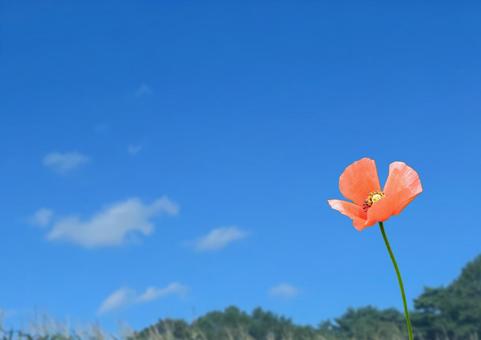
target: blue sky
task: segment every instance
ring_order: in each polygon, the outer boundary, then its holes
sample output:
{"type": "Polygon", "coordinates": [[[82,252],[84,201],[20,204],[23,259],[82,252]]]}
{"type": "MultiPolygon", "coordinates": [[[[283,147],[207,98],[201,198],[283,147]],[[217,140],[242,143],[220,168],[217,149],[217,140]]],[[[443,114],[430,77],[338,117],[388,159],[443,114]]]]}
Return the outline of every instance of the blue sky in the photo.
{"type": "Polygon", "coordinates": [[[365,156],[375,158],[383,182],[390,162],[403,160],[419,172],[425,191],[400,215],[385,224],[404,276],[408,297],[415,298],[424,287],[450,283],[466,262],[481,252],[479,212],[481,181],[481,89],[481,27],[479,2],[400,4],[341,2],[199,2],[99,1],[94,2],[52,1],[3,1],[0,8],[1,174],[0,306],[11,323],[26,322],[33,312],[45,312],[62,320],[95,321],[112,328],[120,319],[139,329],[164,316],[190,318],[233,304],[249,311],[258,305],[310,324],[340,315],[348,306],[402,307],[395,277],[378,228],[357,232],[348,219],[327,207],[326,199],[340,197],[337,185],[339,173],[351,162],[365,156]]]}

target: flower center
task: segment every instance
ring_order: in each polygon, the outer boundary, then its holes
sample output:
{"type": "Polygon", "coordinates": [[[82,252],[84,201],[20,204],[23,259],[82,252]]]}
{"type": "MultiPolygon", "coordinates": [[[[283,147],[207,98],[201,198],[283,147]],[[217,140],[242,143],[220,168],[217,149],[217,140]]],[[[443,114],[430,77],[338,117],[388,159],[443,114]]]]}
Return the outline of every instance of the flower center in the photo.
{"type": "Polygon", "coordinates": [[[371,192],[368,197],[364,202],[363,206],[363,210],[366,212],[372,205],[382,199],[385,195],[383,192],[377,191],[375,192],[371,192]]]}

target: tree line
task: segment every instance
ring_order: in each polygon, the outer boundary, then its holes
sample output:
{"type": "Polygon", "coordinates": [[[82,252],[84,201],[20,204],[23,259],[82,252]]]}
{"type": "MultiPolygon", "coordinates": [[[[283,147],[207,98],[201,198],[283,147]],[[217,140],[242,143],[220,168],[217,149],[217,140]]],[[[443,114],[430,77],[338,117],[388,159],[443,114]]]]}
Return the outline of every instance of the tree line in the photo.
{"type": "MultiPolygon", "coordinates": [[[[344,314],[333,320],[323,321],[316,327],[296,324],[290,319],[259,308],[254,309],[251,313],[246,313],[233,305],[224,310],[210,312],[189,323],[178,319],[161,319],[157,323],[134,334],[131,339],[140,340],[146,339],[199,340],[394,340],[406,339],[406,328],[403,314],[395,309],[386,309],[382,310],[372,306],[348,309],[344,314]]],[[[446,287],[426,288],[422,294],[414,300],[414,309],[411,314],[416,340],[481,340],[481,255],[465,266],[458,278],[446,287]]]]}
{"type": "MultiPolygon", "coordinates": [[[[248,313],[234,306],[230,306],[223,310],[210,312],[190,322],[180,319],[162,319],[147,328],[121,336],[110,335],[95,326],[88,332],[77,332],[67,329],[62,331],[48,330],[37,332],[6,330],[0,325],[0,340],[28,339],[55,340],[110,339],[149,340],[403,340],[408,338],[403,314],[395,309],[381,309],[371,306],[349,309],[341,316],[333,320],[321,321],[318,326],[299,325],[286,317],[258,308],[248,313]]],[[[415,340],[481,340],[481,255],[465,266],[458,278],[446,287],[425,288],[422,294],[414,300],[414,308],[411,312],[415,340]]]]}

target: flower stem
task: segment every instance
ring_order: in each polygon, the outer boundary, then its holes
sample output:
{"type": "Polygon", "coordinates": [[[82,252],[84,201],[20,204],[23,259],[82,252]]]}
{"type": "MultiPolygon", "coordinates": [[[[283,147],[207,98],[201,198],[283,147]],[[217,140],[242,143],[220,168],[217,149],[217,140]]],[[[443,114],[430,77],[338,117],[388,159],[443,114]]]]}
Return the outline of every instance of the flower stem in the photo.
{"type": "Polygon", "coordinates": [[[413,340],[413,335],[412,328],[407,305],[405,292],[403,283],[399,268],[386,235],[384,227],[383,222],[379,222],[379,226],[386,246],[395,269],[400,289],[402,297],[405,317],[409,336],[409,340],[413,340]]]}

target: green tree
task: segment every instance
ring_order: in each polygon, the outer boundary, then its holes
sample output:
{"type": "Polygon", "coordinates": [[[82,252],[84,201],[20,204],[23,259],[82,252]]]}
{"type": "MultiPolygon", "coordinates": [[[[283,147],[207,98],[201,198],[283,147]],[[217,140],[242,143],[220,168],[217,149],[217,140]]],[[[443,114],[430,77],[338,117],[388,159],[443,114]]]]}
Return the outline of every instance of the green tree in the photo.
{"type": "Polygon", "coordinates": [[[478,256],[476,259],[466,265],[459,277],[447,287],[433,288],[426,288],[422,295],[415,300],[415,304],[416,312],[413,316],[414,323],[417,329],[421,332],[421,336],[427,339],[449,339],[464,340],[477,339],[481,338],[481,256],[478,256]]]}

